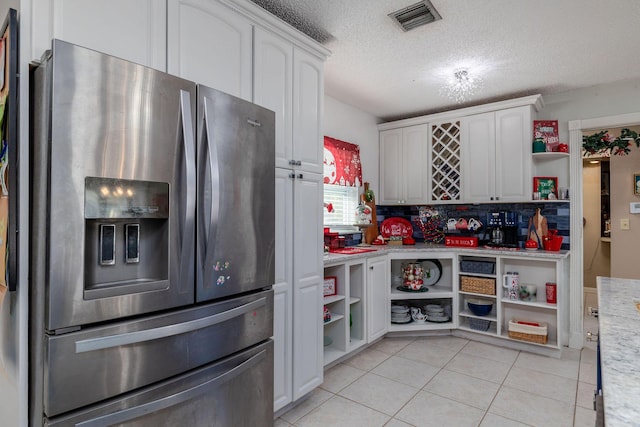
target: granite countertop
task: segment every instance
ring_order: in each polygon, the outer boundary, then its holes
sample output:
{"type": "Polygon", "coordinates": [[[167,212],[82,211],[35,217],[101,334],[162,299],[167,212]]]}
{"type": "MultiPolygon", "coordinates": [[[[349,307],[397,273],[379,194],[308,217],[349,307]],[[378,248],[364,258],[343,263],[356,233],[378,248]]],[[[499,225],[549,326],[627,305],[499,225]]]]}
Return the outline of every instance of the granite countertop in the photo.
{"type": "Polygon", "coordinates": [[[604,402],[605,425],[609,427],[638,425],[640,418],[640,312],[636,309],[633,299],[640,301],[640,280],[623,279],[604,277],[597,277],[598,301],[598,310],[602,383],[604,402]]]}
{"type": "Polygon", "coordinates": [[[534,251],[522,250],[511,250],[493,249],[480,247],[474,248],[452,247],[450,246],[419,243],[415,245],[389,246],[391,245],[363,247],[361,249],[374,249],[374,251],[357,254],[346,254],[330,253],[324,256],[324,265],[334,264],[360,258],[365,258],[390,254],[405,254],[413,252],[454,252],[457,254],[484,256],[526,256],[534,258],[549,259],[559,259],[567,257],[571,251],[550,251],[538,250],[534,251]]]}

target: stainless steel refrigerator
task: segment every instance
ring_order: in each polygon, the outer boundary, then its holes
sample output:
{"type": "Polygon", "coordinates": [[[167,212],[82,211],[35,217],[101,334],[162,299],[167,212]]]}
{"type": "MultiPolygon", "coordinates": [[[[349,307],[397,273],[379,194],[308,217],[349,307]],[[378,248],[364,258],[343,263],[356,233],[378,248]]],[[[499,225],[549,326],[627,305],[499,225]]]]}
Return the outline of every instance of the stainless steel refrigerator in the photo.
{"type": "Polygon", "coordinates": [[[68,426],[194,426],[271,425],[273,421],[273,346],[272,342],[274,258],[274,112],[196,83],[55,39],[50,53],[31,71],[32,174],[31,215],[30,418],[33,425],[68,426]]]}

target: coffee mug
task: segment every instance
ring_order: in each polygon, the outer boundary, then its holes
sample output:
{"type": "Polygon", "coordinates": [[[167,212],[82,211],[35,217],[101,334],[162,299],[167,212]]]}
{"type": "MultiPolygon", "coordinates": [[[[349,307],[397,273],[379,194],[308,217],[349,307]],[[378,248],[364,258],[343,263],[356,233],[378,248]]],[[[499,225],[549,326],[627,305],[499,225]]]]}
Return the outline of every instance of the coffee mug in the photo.
{"type": "Polygon", "coordinates": [[[468,227],[467,220],[463,218],[461,218],[457,221],[456,225],[456,229],[461,230],[467,230],[468,227]]]}
{"type": "Polygon", "coordinates": [[[536,301],[537,299],[537,285],[523,284],[520,287],[519,296],[521,301],[536,301]]]}
{"type": "Polygon", "coordinates": [[[447,227],[448,231],[456,231],[457,219],[454,218],[450,218],[447,222],[447,227]]]}
{"type": "Polygon", "coordinates": [[[470,218],[468,222],[468,229],[471,231],[475,231],[481,228],[482,227],[482,223],[478,220],[474,218],[470,218]]]}
{"type": "Polygon", "coordinates": [[[520,285],[519,284],[519,276],[517,272],[507,272],[507,274],[503,275],[503,283],[504,293],[505,297],[511,300],[518,300],[518,293],[520,285]]]}

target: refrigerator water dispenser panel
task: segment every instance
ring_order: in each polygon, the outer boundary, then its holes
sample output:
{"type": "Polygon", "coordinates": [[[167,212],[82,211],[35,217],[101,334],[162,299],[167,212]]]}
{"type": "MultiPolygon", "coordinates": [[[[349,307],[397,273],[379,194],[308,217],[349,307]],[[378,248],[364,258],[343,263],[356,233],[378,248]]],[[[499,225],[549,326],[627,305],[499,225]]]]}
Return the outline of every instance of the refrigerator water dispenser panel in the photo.
{"type": "Polygon", "coordinates": [[[169,286],[169,183],[88,177],[85,180],[85,248],[84,271],[84,299],[95,299],[135,293],[164,290],[169,286]]]}
{"type": "Polygon", "coordinates": [[[139,181],[97,177],[85,177],[85,219],[116,218],[169,218],[169,184],[161,182],[139,181]]]}

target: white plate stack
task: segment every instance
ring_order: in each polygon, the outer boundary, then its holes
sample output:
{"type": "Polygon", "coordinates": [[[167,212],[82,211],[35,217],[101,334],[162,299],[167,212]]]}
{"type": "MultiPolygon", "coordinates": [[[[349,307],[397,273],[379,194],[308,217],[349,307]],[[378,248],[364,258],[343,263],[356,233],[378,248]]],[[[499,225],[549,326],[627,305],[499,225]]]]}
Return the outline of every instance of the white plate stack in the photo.
{"type": "Polygon", "coordinates": [[[407,323],[411,322],[411,318],[410,309],[407,305],[401,304],[391,304],[391,323],[407,323]]]}
{"type": "Polygon", "coordinates": [[[428,304],[424,307],[427,318],[426,320],[430,322],[435,322],[440,323],[449,321],[450,316],[447,312],[446,307],[444,307],[440,304],[428,304]]]}

